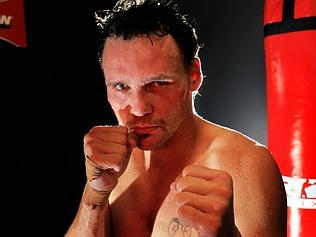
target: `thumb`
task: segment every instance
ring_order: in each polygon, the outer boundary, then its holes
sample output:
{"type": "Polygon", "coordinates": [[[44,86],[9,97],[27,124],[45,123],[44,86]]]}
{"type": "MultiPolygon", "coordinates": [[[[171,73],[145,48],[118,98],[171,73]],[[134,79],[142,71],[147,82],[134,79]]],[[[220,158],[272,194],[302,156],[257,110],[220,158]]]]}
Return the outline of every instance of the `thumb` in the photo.
{"type": "Polygon", "coordinates": [[[137,135],[135,133],[131,132],[128,134],[127,143],[127,152],[124,162],[123,166],[122,171],[126,171],[125,170],[129,162],[131,154],[133,150],[133,149],[137,147],[138,139],[137,135]]]}
{"type": "Polygon", "coordinates": [[[133,132],[131,132],[128,134],[127,143],[128,148],[136,148],[138,144],[138,139],[137,135],[133,132]]]}

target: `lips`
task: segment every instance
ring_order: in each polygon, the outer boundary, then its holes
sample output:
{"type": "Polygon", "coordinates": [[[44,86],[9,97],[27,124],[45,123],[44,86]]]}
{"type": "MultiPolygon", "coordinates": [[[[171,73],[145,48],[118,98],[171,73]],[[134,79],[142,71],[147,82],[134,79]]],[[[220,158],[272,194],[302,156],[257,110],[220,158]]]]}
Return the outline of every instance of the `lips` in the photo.
{"type": "Polygon", "coordinates": [[[158,127],[159,129],[159,126],[135,126],[137,127],[132,127],[131,130],[137,134],[150,134],[154,132],[158,127]]]}

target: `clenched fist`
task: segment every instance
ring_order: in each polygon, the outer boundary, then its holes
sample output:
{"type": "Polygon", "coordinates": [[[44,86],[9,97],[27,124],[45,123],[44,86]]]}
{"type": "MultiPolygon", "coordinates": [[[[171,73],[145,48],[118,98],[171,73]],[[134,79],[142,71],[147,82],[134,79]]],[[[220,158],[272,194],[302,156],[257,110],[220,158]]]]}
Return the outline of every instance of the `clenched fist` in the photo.
{"type": "Polygon", "coordinates": [[[233,185],[231,176],[227,173],[219,170],[210,169],[205,167],[191,165],[186,167],[185,167],[182,173],[171,185],[171,190],[176,191],[176,203],[178,207],[178,215],[181,221],[187,225],[195,229],[199,235],[199,237],[234,236],[235,227],[234,223],[233,208],[232,202],[233,198],[233,185]]]}
{"type": "Polygon", "coordinates": [[[86,166],[87,184],[85,188],[84,202],[88,205],[95,207],[102,207],[117,183],[119,178],[123,173],[127,167],[132,149],[136,146],[137,142],[136,137],[133,133],[129,133],[127,128],[123,126],[95,126],[84,136],[84,149],[86,160],[85,164],[86,166]]]}

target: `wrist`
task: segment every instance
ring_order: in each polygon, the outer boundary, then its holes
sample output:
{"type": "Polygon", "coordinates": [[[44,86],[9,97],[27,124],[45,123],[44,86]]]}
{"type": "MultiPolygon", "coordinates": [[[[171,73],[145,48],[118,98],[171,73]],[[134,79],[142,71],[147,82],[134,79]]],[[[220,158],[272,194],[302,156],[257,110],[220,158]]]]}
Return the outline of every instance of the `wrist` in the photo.
{"type": "Polygon", "coordinates": [[[93,209],[100,209],[104,207],[104,206],[107,202],[111,192],[107,191],[100,191],[96,190],[91,187],[90,187],[88,183],[86,183],[84,188],[83,197],[83,203],[88,206],[89,206],[93,209]]]}

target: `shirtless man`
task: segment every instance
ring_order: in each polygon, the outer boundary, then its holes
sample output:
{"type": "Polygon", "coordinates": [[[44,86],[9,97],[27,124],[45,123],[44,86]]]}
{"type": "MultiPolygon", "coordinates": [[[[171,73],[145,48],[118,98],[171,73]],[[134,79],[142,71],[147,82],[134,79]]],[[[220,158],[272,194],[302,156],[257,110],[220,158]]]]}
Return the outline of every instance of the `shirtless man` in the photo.
{"type": "Polygon", "coordinates": [[[174,8],[171,2],[146,0],[148,1],[120,1],[112,11],[100,13],[98,18],[104,42],[101,48],[100,60],[104,73],[108,99],[119,122],[119,126],[95,126],[84,137],[87,181],[78,212],[66,235],[70,237],[75,236],[113,236],[126,237],[131,236],[144,237],[191,236],[208,237],[212,236],[275,237],[286,236],[286,201],[284,187],[279,170],[270,152],[262,145],[238,132],[207,121],[197,115],[194,109],[193,98],[202,83],[201,63],[197,55],[199,48],[195,31],[185,18],[174,8]]]}

